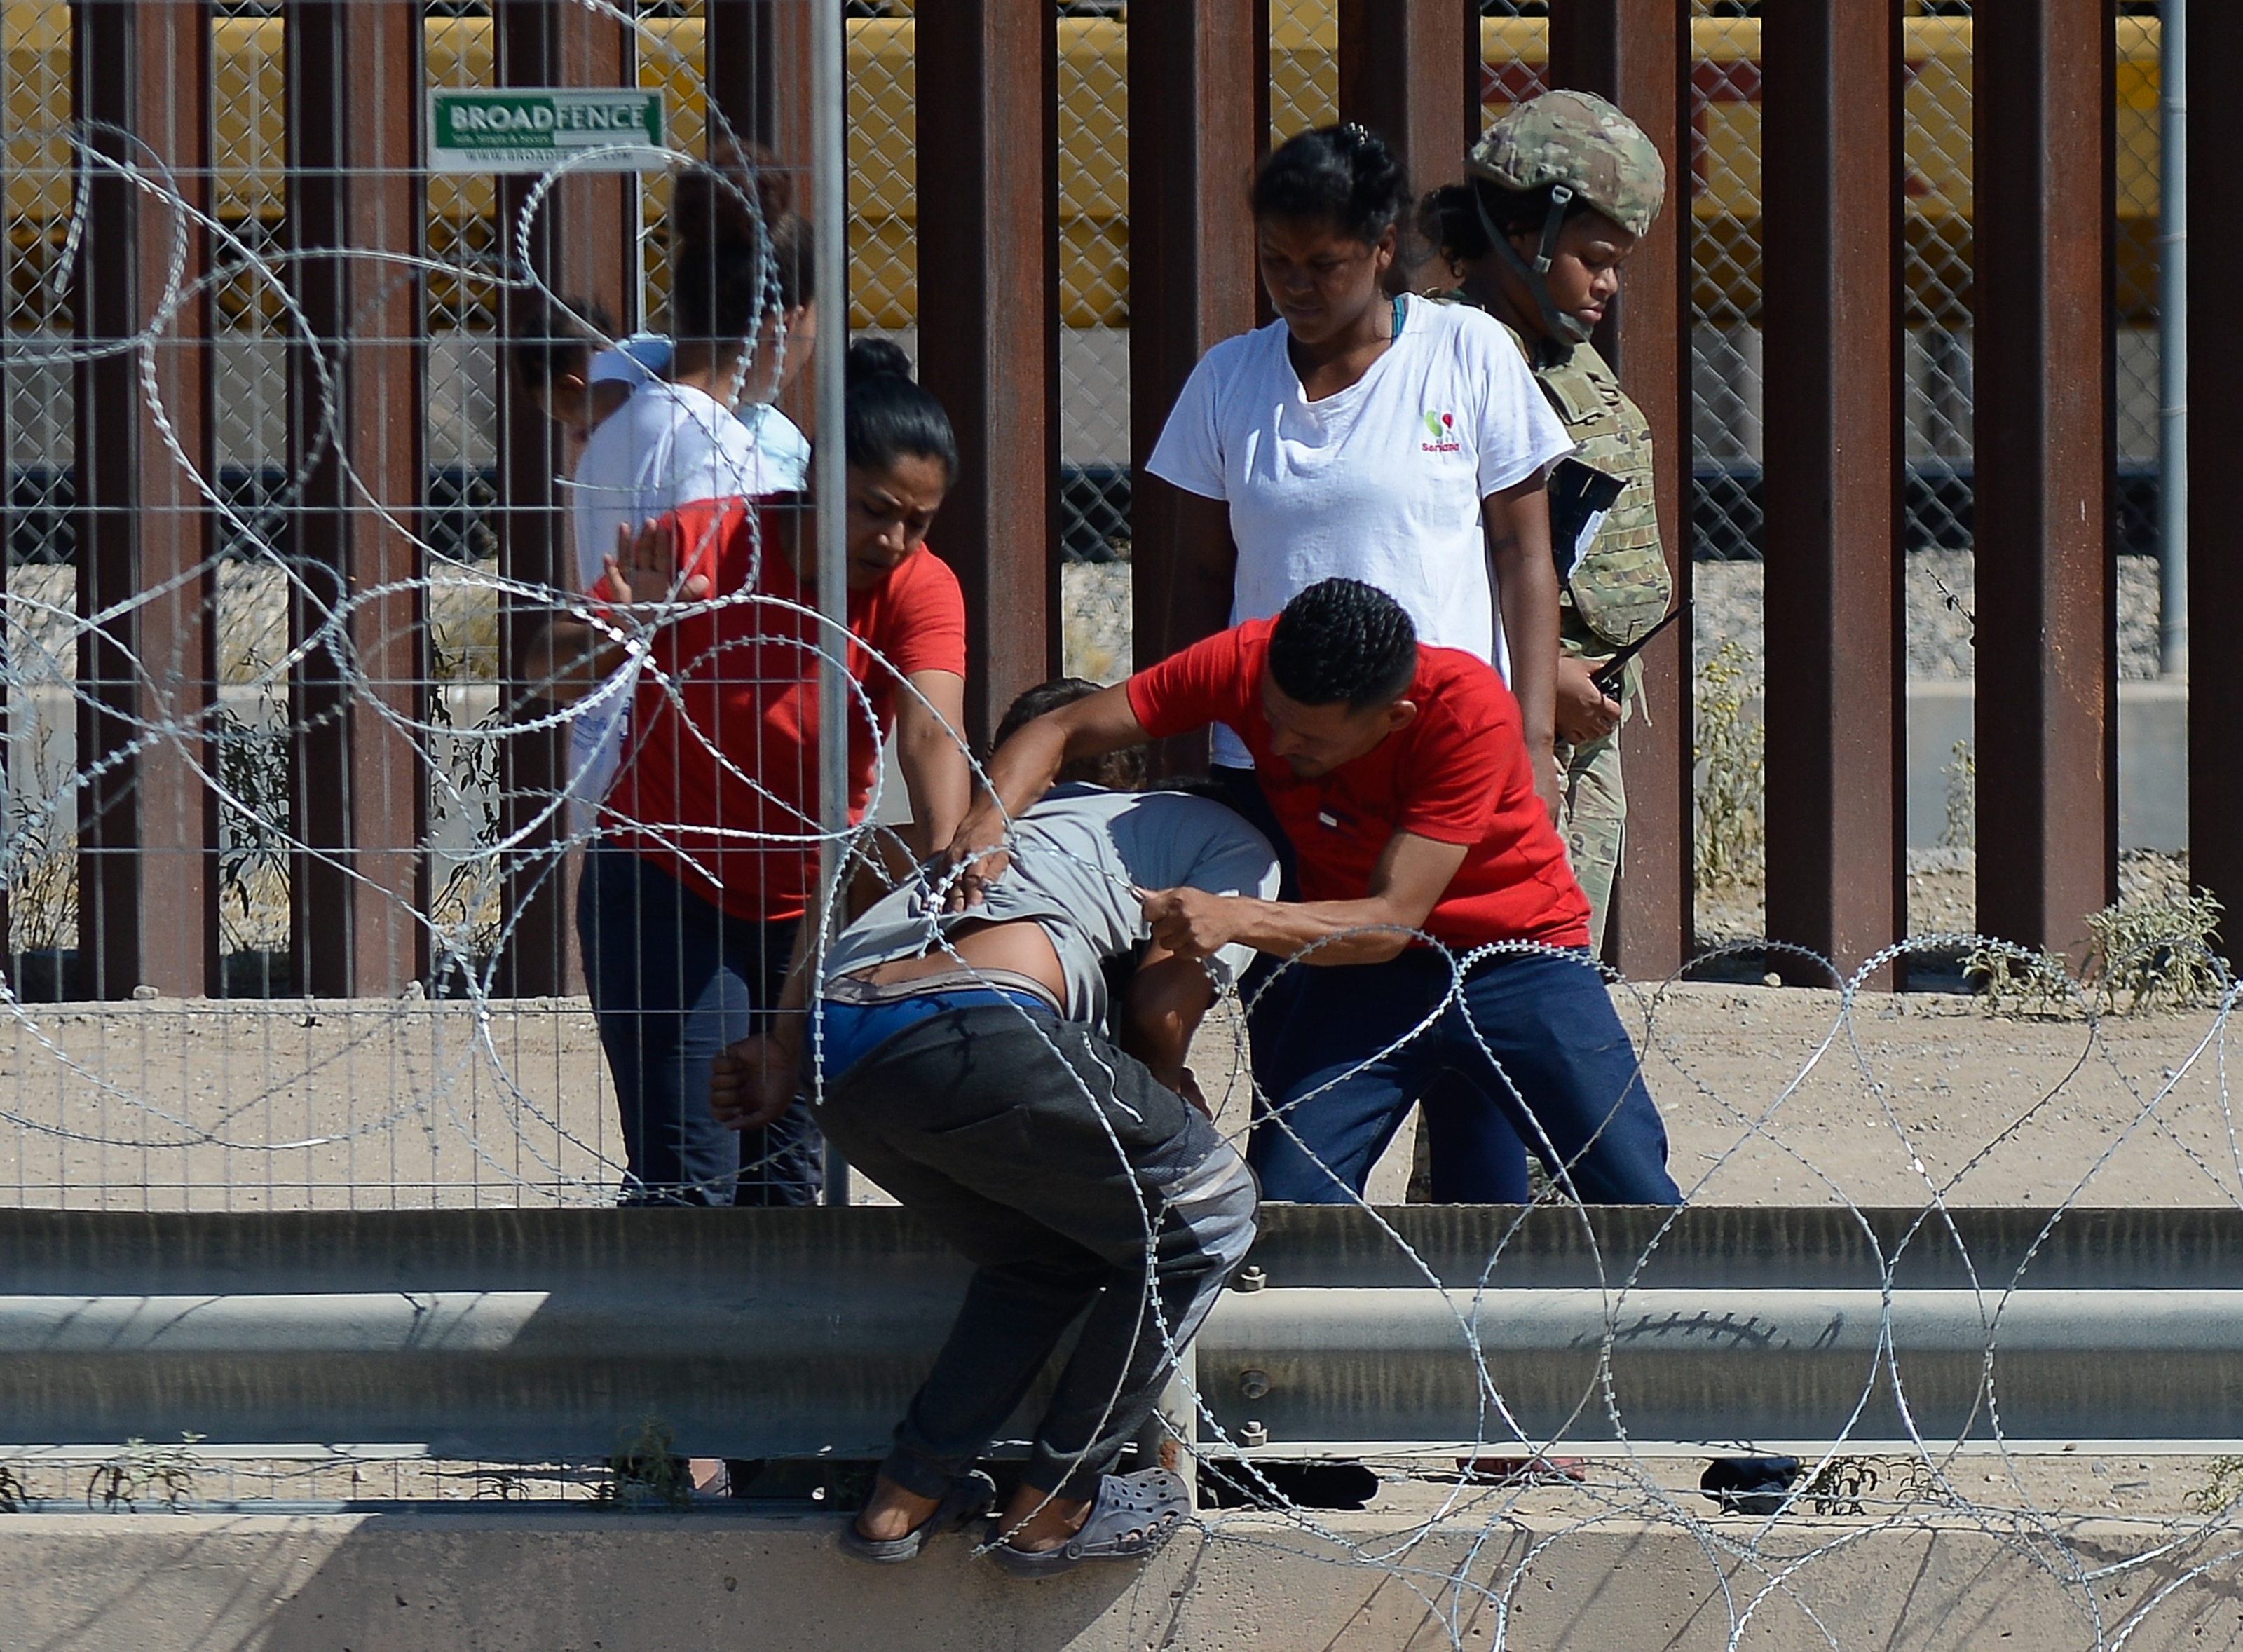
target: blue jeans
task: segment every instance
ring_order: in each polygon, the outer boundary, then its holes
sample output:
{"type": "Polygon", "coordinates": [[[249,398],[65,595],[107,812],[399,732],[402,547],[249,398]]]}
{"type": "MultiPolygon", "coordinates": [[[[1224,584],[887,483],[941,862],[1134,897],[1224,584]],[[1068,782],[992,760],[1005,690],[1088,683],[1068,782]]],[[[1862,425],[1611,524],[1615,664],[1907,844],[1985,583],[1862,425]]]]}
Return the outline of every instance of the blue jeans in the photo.
{"type": "Polygon", "coordinates": [[[617,1096],[628,1163],[623,1199],[626,1204],[804,1205],[815,1204],[823,1185],[822,1141],[807,1102],[798,1098],[787,1115],[759,1131],[737,1132],[715,1121],[708,1101],[712,1060],[723,1049],[762,1029],[781,988],[798,921],[756,921],[727,915],[642,857],[593,840],[585,854],[576,916],[587,983],[617,1096]]]}
{"type": "Polygon", "coordinates": [[[1431,1144],[1435,1199],[1444,1203],[1521,1203],[1527,1194],[1521,1141],[1532,1144],[1555,1181],[1586,1204],[1679,1204],[1681,1195],[1666,1169],[1667,1137],[1629,1040],[1588,961],[1533,954],[1499,955],[1476,966],[1454,993],[1450,960],[1418,946],[1383,964],[1336,967],[1295,966],[1298,980],[1282,1023],[1256,1062],[1272,1112],[1256,1125],[1250,1157],[1268,1200],[1341,1204],[1360,1197],[1370,1170],[1412,1106],[1423,1100],[1431,1144]]]}

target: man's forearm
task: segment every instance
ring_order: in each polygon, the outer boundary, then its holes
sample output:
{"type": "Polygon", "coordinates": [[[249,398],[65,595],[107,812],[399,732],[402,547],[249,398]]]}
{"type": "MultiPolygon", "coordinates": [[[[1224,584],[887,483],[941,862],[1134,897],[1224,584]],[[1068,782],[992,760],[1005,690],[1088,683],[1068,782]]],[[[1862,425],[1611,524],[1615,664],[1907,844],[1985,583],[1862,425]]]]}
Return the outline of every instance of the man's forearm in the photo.
{"type": "Polygon", "coordinates": [[[1350,901],[1281,902],[1236,896],[1221,898],[1230,940],[1277,957],[1289,957],[1314,946],[1305,961],[1320,967],[1381,962],[1397,956],[1409,943],[1425,914],[1412,916],[1377,898],[1350,901]]]}
{"type": "Polygon", "coordinates": [[[1048,791],[1068,756],[1066,734],[1041,718],[1024,725],[992,757],[987,770],[991,798],[985,797],[969,812],[960,835],[977,839],[962,846],[979,851],[1000,846],[1004,822],[1016,817],[1035,803],[1048,791]]]}

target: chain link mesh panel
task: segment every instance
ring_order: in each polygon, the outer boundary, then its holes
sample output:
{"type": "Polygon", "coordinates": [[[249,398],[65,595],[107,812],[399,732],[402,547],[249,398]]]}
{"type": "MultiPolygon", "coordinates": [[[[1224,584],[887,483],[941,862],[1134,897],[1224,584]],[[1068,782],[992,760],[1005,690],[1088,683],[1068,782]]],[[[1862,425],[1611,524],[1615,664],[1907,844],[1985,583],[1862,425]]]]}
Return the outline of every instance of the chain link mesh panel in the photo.
{"type": "Polygon", "coordinates": [[[1270,0],[1270,122],[1272,147],[1304,131],[1333,124],[1338,119],[1337,0],[1270,0]]]}
{"type": "Polygon", "coordinates": [[[851,327],[899,332],[915,327],[917,317],[917,252],[916,84],[913,9],[907,0],[888,0],[883,4],[852,3],[850,8],[847,118],[851,327]]]}
{"type": "MultiPolygon", "coordinates": [[[[667,143],[672,150],[699,157],[707,152],[709,119],[704,74],[706,29],[703,5],[672,0],[642,0],[634,36],[638,86],[663,93],[667,143]]],[[[670,175],[659,172],[643,175],[640,181],[640,233],[642,281],[638,314],[617,317],[619,333],[627,334],[643,325],[653,326],[666,312],[670,283],[670,240],[666,232],[670,192],[670,175]]]]}
{"type": "MultiPolygon", "coordinates": [[[[1130,466],[1128,198],[1128,31],[1115,6],[1090,6],[1059,0],[1057,10],[1061,327],[1059,352],[1063,556],[1070,563],[1108,563],[1128,554],[1130,466]]],[[[1102,678],[1114,672],[1115,638],[1104,637],[1091,644],[1090,674],[1102,678]]],[[[1078,584],[1096,582],[1069,575],[1078,584]]]]}
{"type": "Polygon", "coordinates": [[[285,125],[287,111],[283,23],[276,17],[220,17],[212,24],[213,157],[219,219],[231,240],[215,249],[216,335],[210,352],[220,490],[232,509],[221,525],[218,608],[220,705],[216,721],[214,760],[226,796],[219,810],[219,947],[229,964],[229,987],[261,997],[286,984],[292,867],[284,831],[293,786],[287,695],[289,571],[286,561],[289,406],[286,374],[291,316],[275,260],[286,245],[285,125]]]}
{"type": "MultiPolygon", "coordinates": [[[[2160,550],[2158,500],[2160,389],[2159,235],[2161,159],[2159,31],[2156,17],[2135,8],[2117,22],[2115,103],[2116,320],[2118,502],[2121,553],[2155,554],[2160,550]]],[[[2147,601],[2121,603],[2120,675],[2149,677],[2156,672],[2156,614],[2147,601]]],[[[2122,582],[2148,585],[2147,563],[2130,559],[2121,562],[2122,582]]]]}
{"type": "Polygon", "coordinates": [[[67,784],[74,765],[74,534],[68,513],[74,500],[75,387],[67,356],[73,326],[64,261],[70,241],[74,160],[64,131],[71,107],[71,42],[68,8],[56,4],[0,10],[0,97],[5,113],[4,237],[6,324],[0,355],[0,420],[4,420],[8,509],[6,651],[10,678],[4,826],[9,848],[7,949],[10,978],[23,979],[27,958],[43,973],[58,977],[62,961],[77,945],[77,910],[75,804],[67,784]]]}

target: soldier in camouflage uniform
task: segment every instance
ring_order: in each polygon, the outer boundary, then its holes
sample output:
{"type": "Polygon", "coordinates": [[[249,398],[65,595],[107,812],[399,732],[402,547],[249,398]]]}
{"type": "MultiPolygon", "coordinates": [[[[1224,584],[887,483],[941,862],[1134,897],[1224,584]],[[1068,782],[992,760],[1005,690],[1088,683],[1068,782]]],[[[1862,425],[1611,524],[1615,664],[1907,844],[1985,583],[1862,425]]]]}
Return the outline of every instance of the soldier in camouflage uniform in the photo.
{"type": "MultiPolygon", "coordinates": [[[[1617,728],[1640,691],[1638,671],[1631,665],[1620,702],[1606,698],[1589,680],[1597,666],[1659,623],[1673,594],[1655,516],[1648,423],[1587,339],[1619,285],[1619,266],[1659,214],[1665,192],[1665,169],[1652,142],[1614,106],[1588,93],[1559,90],[1517,107],[1487,131],[1465,162],[1470,182],[1434,192],[1424,203],[1422,226],[1460,280],[1460,297],[1485,309],[1514,331],[1545,393],[1578,445],[1574,461],[1620,485],[1601,517],[1585,520],[1561,595],[1557,725],[1563,805],[1559,823],[1576,874],[1592,906],[1592,948],[1600,949],[1620,858],[1626,806],[1617,728]]],[[[1553,545],[1563,514],[1553,499],[1553,545]]]]}

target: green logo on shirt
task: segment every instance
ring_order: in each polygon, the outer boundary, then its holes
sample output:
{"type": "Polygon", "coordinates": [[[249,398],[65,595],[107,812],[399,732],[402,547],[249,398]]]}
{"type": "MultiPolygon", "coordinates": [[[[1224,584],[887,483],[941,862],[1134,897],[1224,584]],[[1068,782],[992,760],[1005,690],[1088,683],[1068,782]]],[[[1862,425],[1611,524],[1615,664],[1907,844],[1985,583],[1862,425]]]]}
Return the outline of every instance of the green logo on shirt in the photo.
{"type": "Polygon", "coordinates": [[[1460,444],[1455,440],[1453,414],[1427,410],[1422,415],[1431,441],[1424,445],[1424,451],[1436,453],[1449,453],[1460,451],[1460,444]]]}

